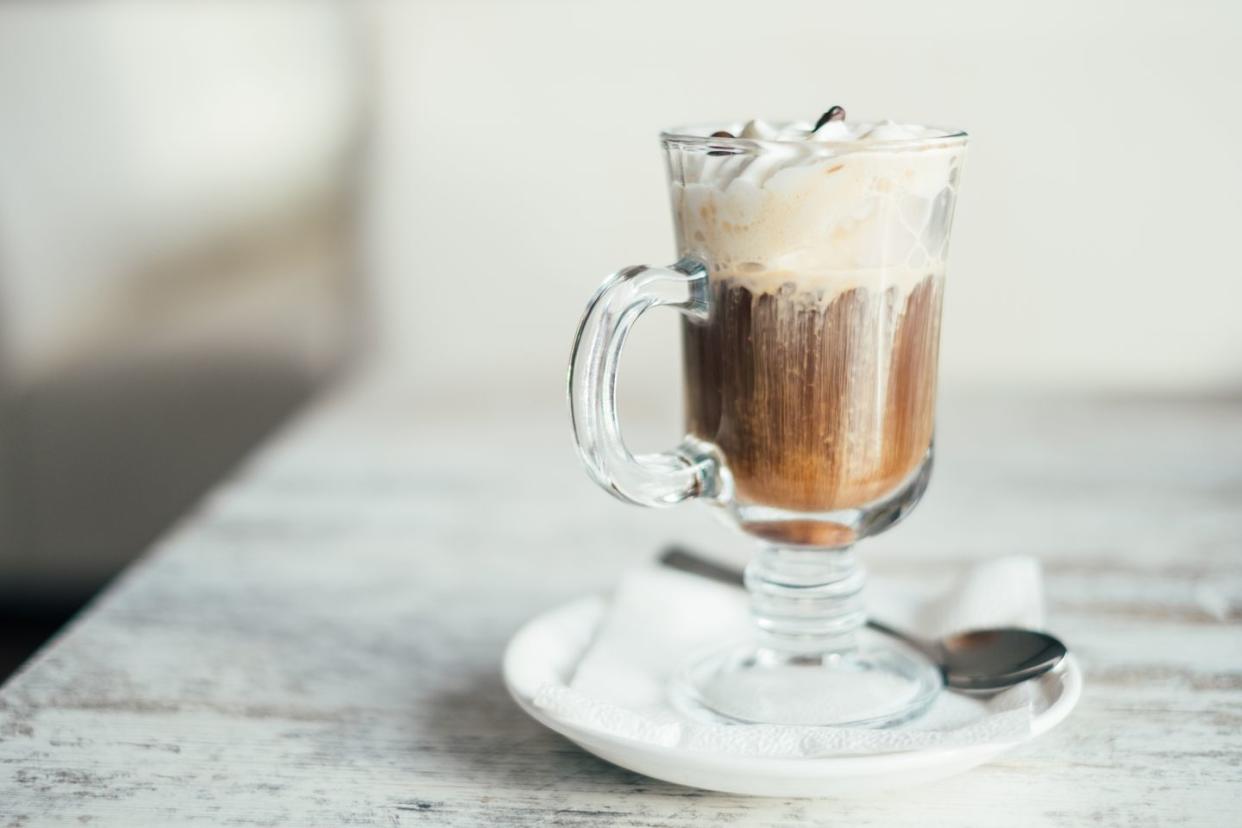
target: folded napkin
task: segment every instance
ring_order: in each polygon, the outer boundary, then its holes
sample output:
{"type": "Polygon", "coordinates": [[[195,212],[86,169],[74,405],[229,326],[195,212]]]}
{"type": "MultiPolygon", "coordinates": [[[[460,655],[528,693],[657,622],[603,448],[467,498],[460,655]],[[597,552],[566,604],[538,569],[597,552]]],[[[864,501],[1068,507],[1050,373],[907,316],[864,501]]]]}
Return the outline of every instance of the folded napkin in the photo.
{"type": "MultiPolygon", "coordinates": [[[[668,699],[668,683],[692,655],[714,645],[745,639],[751,631],[747,599],[744,590],[648,564],[624,575],[602,620],[568,684],[547,683],[536,693],[534,704],[561,719],[591,731],[673,747],[739,756],[801,757],[902,751],[926,747],[1016,741],[1029,735],[1033,698],[1028,685],[1020,685],[985,700],[948,692],[941,694],[927,713],[910,722],[884,729],[725,724],[698,720],[675,709],[668,699]]],[[[870,613],[894,625],[932,637],[964,629],[997,626],[1043,627],[1041,568],[1033,558],[1012,556],[973,565],[953,580],[917,590],[879,579],[870,580],[864,593],[870,613]]]]}

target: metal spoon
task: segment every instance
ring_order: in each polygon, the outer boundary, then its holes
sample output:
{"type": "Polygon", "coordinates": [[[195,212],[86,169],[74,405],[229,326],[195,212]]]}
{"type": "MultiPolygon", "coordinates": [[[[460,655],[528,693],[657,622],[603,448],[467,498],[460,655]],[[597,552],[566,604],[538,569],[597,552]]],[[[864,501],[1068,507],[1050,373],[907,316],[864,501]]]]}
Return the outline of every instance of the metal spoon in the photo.
{"type": "MultiPolygon", "coordinates": [[[[1019,628],[996,628],[965,631],[937,640],[925,640],[868,618],[867,627],[902,641],[921,652],[940,668],[947,687],[971,693],[992,693],[1041,675],[1054,667],[1067,653],[1066,647],[1056,638],[1045,633],[1019,628]]],[[[743,573],[678,546],[670,546],[661,553],[660,562],[673,569],[705,577],[738,587],[743,586],[743,573]]]]}

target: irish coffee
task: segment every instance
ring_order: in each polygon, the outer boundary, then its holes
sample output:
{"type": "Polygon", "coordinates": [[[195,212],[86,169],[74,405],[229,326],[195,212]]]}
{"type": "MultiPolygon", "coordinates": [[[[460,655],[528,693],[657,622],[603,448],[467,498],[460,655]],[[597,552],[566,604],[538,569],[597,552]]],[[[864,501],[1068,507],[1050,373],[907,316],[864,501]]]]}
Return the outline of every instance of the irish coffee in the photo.
{"type": "Polygon", "coordinates": [[[929,272],[907,295],[855,286],[826,300],[800,292],[793,281],[774,291],[760,292],[726,276],[712,284],[711,315],[707,323],[683,322],[688,432],[717,446],[729,465],[739,501],[801,512],[823,512],[863,506],[895,491],[918,467],[928,453],[933,429],[941,289],[941,276],[929,272]]]}
{"type": "Polygon", "coordinates": [[[575,335],[568,387],[575,442],[588,472],[606,491],[630,503],[658,507],[701,498],[761,543],[743,578],[751,597],[754,636],[696,656],[670,681],[669,696],[679,712],[711,722],[877,727],[902,722],[928,708],[943,684],[940,669],[918,650],[864,632],[863,573],[852,550],[856,540],[884,531],[912,510],[929,482],[939,334],[948,240],[966,135],[959,131],[892,123],[849,122],[836,105],[815,120],[782,125],[751,121],[678,128],[663,133],[679,259],[669,267],[631,266],[613,273],[592,296],[575,335]],[[683,315],[686,439],[669,452],[634,455],[624,443],[616,408],[618,371],[625,342],[640,315],[655,307],[674,308],[683,315]]]}
{"type": "MultiPolygon", "coordinates": [[[[803,141],[792,141],[755,121],[740,128],[738,137],[753,139],[764,151],[753,155],[729,150],[671,157],[671,178],[680,252],[707,264],[709,285],[708,318],[683,321],[687,432],[717,448],[732,477],[736,503],[803,514],[863,508],[898,491],[926,460],[932,440],[946,235],[961,149],[920,146],[905,151],[900,144],[905,129],[917,146],[918,127],[830,124],[818,133],[798,132],[803,141]],[[824,133],[852,141],[848,150],[838,149],[824,133]]],[[[817,544],[834,540],[831,529],[796,520],[783,526],[783,541],[817,544]]]]}

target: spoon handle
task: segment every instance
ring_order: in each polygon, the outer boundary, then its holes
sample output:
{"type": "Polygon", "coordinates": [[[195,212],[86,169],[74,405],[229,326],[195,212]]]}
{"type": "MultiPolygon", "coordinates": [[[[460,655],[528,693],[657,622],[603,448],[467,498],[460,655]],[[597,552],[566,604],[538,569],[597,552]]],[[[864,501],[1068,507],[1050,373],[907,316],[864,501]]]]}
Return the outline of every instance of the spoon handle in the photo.
{"type": "Polygon", "coordinates": [[[659,557],[659,562],[667,567],[720,582],[730,586],[745,587],[743,571],[713,561],[678,545],[671,545],[664,548],[659,557]]]}
{"type": "MultiPolygon", "coordinates": [[[[680,571],[714,580],[731,586],[744,587],[744,573],[740,570],[718,563],[678,545],[670,545],[661,552],[658,560],[661,564],[680,571]]],[[[928,643],[878,621],[868,618],[865,625],[876,631],[902,641],[937,660],[928,643]]]]}

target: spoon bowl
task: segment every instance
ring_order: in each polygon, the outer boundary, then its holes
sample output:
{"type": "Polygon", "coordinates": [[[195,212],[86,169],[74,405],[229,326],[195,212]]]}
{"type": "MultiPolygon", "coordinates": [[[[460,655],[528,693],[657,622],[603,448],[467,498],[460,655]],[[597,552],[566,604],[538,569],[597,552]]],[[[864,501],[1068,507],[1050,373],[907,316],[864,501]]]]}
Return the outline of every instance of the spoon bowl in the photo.
{"type": "Polygon", "coordinates": [[[946,685],[952,688],[972,692],[983,692],[999,690],[1041,675],[1054,667],[1067,653],[1065,646],[1052,635],[1028,629],[1007,627],[965,631],[948,636],[936,642],[936,663],[940,666],[946,685]]]}

